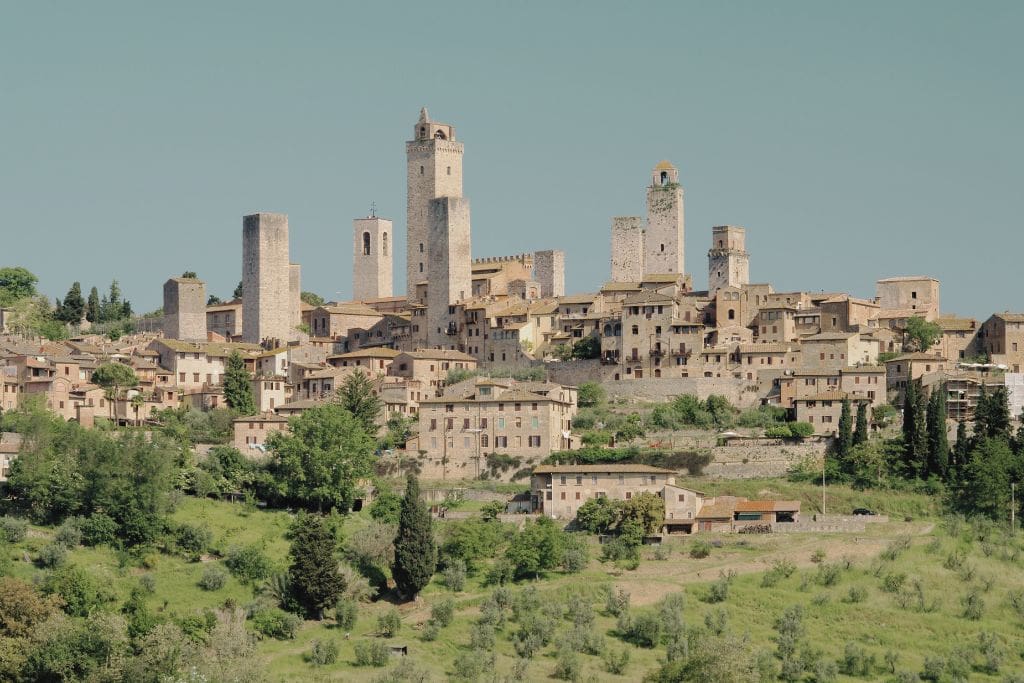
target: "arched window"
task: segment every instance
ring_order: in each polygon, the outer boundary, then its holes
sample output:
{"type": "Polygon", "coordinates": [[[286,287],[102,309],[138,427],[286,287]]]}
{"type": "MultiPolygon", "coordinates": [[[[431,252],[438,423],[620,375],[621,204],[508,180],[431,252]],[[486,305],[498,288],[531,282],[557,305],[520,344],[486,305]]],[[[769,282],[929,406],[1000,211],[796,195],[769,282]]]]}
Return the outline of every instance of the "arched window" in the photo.
{"type": "Polygon", "coordinates": [[[420,243],[419,246],[419,252],[422,253],[424,252],[424,247],[423,243],[420,243]]]}
{"type": "Polygon", "coordinates": [[[733,309],[728,309],[728,319],[730,320],[734,320],[735,318],[735,310],[733,309]]]}
{"type": "Polygon", "coordinates": [[[718,241],[718,246],[719,248],[723,248],[723,241],[721,240],[718,241]]]}
{"type": "Polygon", "coordinates": [[[663,171],[660,173],[660,177],[661,185],[664,185],[663,186],[668,184],[668,176],[667,172],[663,171]]]}
{"type": "Polygon", "coordinates": [[[607,336],[612,336],[612,327],[609,323],[604,326],[603,332],[604,336],[609,337],[607,336]]]}
{"type": "Polygon", "coordinates": [[[437,130],[434,135],[435,139],[439,139],[442,140],[446,139],[446,135],[445,134],[442,130],[437,130]]]}
{"type": "Polygon", "coordinates": [[[614,328],[614,336],[621,336],[621,324],[616,324],[614,328]]]}
{"type": "Polygon", "coordinates": [[[387,257],[388,254],[388,235],[385,231],[382,235],[382,254],[387,257]]]}
{"type": "Polygon", "coordinates": [[[362,253],[367,256],[371,254],[370,241],[370,236],[369,232],[364,232],[362,238],[362,242],[363,244],[362,249],[362,253]]]}

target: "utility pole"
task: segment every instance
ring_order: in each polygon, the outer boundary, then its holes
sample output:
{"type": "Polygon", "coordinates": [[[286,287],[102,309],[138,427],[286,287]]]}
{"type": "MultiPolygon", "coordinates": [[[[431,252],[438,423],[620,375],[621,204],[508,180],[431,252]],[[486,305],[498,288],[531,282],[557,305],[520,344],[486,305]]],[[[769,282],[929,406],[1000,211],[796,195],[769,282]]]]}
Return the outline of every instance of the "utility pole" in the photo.
{"type": "Polygon", "coordinates": [[[1010,509],[1011,517],[1011,535],[1015,535],[1015,509],[1016,505],[1015,500],[1015,483],[1011,483],[1011,511],[1010,509]]]}
{"type": "Polygon", "coordinates": [[[822,515],[824,517],[826,509],[826,493],[825,489],[826,483],[826,462],[827,454],[823,451],[822,457],[823,461],[822,468],[822,515]]]}

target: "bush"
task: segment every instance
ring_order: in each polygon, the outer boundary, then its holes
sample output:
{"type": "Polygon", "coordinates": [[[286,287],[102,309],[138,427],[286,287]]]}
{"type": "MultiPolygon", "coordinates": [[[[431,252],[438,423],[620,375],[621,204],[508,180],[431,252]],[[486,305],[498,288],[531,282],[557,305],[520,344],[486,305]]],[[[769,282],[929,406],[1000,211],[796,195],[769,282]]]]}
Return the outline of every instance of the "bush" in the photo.
{"type": "Polygon", "coordinates": [[[113,546],[117,542],[119,527],[116,521],[104,513],[96,512],[81,522],[82,540],[86,545],[93,546],[105,544],[113,546]]]}
{"type": "Polygon", "coordinates": [[[974,621],[980,620],[984,614],[985,604],[980,592],[977,588],[971,588],[961,601],[963,608],[963,612],[962,616],[967,619],[974,621]]]}
{"type": "Polygon", "coordinates": [[[789,424],[791,435],[796,438],[806,438],[812,436],[815,432],[814,427],[812,424],[805,422],[794,422],[789,424]]]}
{"type": "Polygon", "coordinates": [[[694,542],[690,549],[689,554],[692,559],[702,559],[708,557],[711,552],[711,546],[707,541],[699,540],[694,542]]]}
{"type": "Polygon", "coordinates": [[[837,564],[819,564],[815,578],[816,582],[820,585],[828,587],[836,585],[839,581],[841,577],[842,569],[841,565],[837,564]]]}
{"type": "Polygon", "coordinates": [[[893,593],[897,593],[901,591],[907,578],[906,574],[902,573],[887,573],[882,582],[882,587],[885,592],[893,593]]]}
{"type": "Polygon", "coordinates": [[[660,640],[662,629],[662,623],[657,614],[647,612],[643,612],[631,620],[626,633],[626,639],[635,644],[642,647],[652,648],[657,646],[660,640]]]}
{"type": "Polygon", "coordinates": [[[657,561],[663,561],[668,560],[671,555],[671,547],[666,543],[662,543],[655,546],[653,553],[653,559],[657,561]]]}
{"type": "Polygon", "coordinates": [[[847,594],[844,598],[844,602],[855,604],[863,602],[867,599],[867,589],[861,586],[851,586],[847,594]]]}
{"type": "Polygon", "coordinates": [[[18,543],[24,540],[27,535],[28,525],[28,521],[20,518],[8,516],[0,517],[0,531],[9,543],[18,543]]]}
{"type": "Polygon", "coordinates": [[[321,666],[333,664],[337,661],[339,651],[339,647],[336,641],[332,640],[323,641],[319,640],[314,640],[309,657],[309,661],[316,666],[321,666]]]}
{"type": "Polygon", "coordinates": [[[719,579],[712,583],[709,588],[708,594],[704,597],[704,601],[710,603],[717,603],[724,602],[728,597],[729,587],[732,581],[735,576],[735,572],[730,570],[730,573],[720,573],[719,579]]]}
{"type": "Polygon", "coordinates": [[[618,651],[612,650],[606,651],[602,658],[605,671],[615,675],[623,675],[630,661],[630,652],[628,648],[624,648],[618,651]]]}
{"type": "Polygon", "coordinates": [[[174,543],[179,552],[187,558],[197,562],[212,542],[213,538],[212,532],[206,528],[182,523],[174,532],[174,543]]]}
{"type": "Polygon", "coordinates": [[[781,579],[789,578],[796,570],[795,564],[787,560],[776,560],[769,571],[762,576],[761,587],[774,587],[781,579]]]}
{"type": "Polygon", "coordinates": [[[259,546],[251,545],[242,548],[234,547],[229,550],[225,563],[229,571],[241,581],[252,583],[267,579],[272,572],[271,564],[259,546]]]}
{"type": "Polygon", "coordinates": [[[433,642],[439,637],[441,628],[439,624],[432,620],[428,620],[425,625],[421,634],[421,639],[426,642],[433,642]]]}
{"type": "Polygon", "coordinates": [[[630,604],[630,594],[622,589],[615,590],[610,588],[606,588],[606,595],[605,610],[609,615],[617,617],[624,612],[628,612],[630,604]]]}
{"type": "Polygon", "coordinates": [[[45,546],[40,550],[36,561],[39,566],[43,568],[54,568],[63,565],[67,558],[67,547],[55,542],[45,546]]]}
{"type": "Polygon", "coordinates": [[[460,653],[455,659],[453,668],[456,678],[468,681],[475,681],[487,672],[494,670],[495,658],[493,653],[478,651],[468,650],[460,653]]]}
{"type": "Polygon", "coordinates": [[[54,542],[69,549],[74,548],[81,544],[82,540],[81,520],[78,518],[68,518],[58,529],[55,535],[54,542]]]}
{"type": "Polygon", "coordinates": [[[344,598],[337,603],[334,614],[337,626],[340,628],[348,631],[353,629],[357,620],[358,608],[356,601],[344,598]]]}
{"type": "Polygon", "coordinates": [[[568,534],[565,539],[565,546],[562,561],[562,567],[568,573],[574,574],[582,572],[586,567],[589,561],[589,553],[586,540],[581,535],[575,534],[568,534]]]}
{"type": "Polygon", "coordinates": [[[225,586],[227,579],[227,573],[216,565],[212,565],[205,568],[198,583],[201,588],[208,591],[217,591],[225,586]]]}
{"type": "Polygon", "coordinates": [[[455,607],[455,602],[451,599],[445,599],[432,606],[430,619],[442,628],[446,627],[450,624],[454,617],[455,607]]]}
{"type": "Polygon", "coordinates": [[[266,608],[257,611],[252,617],[253,626],[257,632],[263,636],[283,640],[293,639],[299,626],[302,622],[301,618],[278,608],[266,608]]]}
{"type": "Polygon", "coordinates": [[[509,560],[502,558],[498,558],[491,566],[488,570],[485,576],[485,584],[502,586],[512,582],[515,574],[515,567],[509,560]]]}
{"type": "Polygon", "coordinates": [[[150,594],[155,593],[156,583],[156,579],[154,575],[148,573],[141,576],[139,580],[140,585],[144,591],[150,594]]]}
{"type": "Polygon", "coordinates": [[[495,632],[494,628],[490,623],[478,623],[471,628],[469,645],[472,649],[489,652],[493,650],[495,646],[495,632]]]}
{"type": "Polygon", "coordinates": [[[567,681],[579,681],[581,674],[581,666],[577,654],[573,651],[564,647],[557,653],[556,664],[553,674],[554,678],[567,681]]]}
{"type": "Polygon", "coordinates": [[[396,608],[391,607],[378,616],[377,623],[378,631],[383,637],[388,638],[394,637],[400,631],[401,625],[401,618],[400,614],[396,608]]]}
{"type": "Polygon", "coordinates": [[[358,666],[366,666],[383,667],[390,661],[390,648],[383,642],[372,640],[362,640],[356,642],[354,646],[355,664],[358,666]]]}
{"type": "Polygon", "coordinates": [[[821,564],[826,558],[826,554],[824,550],[819,548],[813,552],[810,558],[811,562],[817,564],[821,564]]]}
{"type": "Polygon", "coordinates": [[[456,558],[448,561],[448,564],[442,573],[442,581],[449,590],[456,592],[462,591],[465,585],[466,577],[466,566],[463,560],[456,558]]]}

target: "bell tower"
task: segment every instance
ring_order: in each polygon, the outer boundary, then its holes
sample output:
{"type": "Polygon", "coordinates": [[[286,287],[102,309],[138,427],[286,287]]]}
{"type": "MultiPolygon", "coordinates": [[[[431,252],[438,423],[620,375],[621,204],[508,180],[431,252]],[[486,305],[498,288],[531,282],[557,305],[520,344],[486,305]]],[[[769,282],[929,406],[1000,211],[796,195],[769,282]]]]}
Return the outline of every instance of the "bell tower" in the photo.
{"type": "Polygon", "coordinates": [[[645,234],[645,257],[644,272],[655,274],[684,273],[684,209],[683,190],[679,182],[678,169],[667,161],[662,161],[653,168],[651,182],[647,189],[647,224],[645,234]]]}

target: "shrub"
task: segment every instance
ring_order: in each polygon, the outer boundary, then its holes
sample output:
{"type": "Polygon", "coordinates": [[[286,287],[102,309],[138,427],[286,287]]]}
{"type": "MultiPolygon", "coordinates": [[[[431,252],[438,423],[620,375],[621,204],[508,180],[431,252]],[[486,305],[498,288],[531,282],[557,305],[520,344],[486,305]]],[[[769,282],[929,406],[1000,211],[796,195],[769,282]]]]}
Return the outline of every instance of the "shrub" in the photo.
{"type": "Polygon", "coordinates": [[[812,554],[810,558],[811,562],[817,564],[821,564],[826,558],[826,552],[822,549],[818,548],[812,554]]]}
{"type": "Polygon", "coordinates": [[[863,677],[867,677],[871,675],[875,666],[875,657],[873,654],[869,655],[864,648],[853,642],[848,642],[845,647],[843,656],[839,665],[839,672],[850,676],[863,677]]]}
{"type": "Polygon", "coordinates": [[[82,540],[81,520],[78,518],[69,518],[59,527],[55,535],[54,542],[69,549],[74,548],[81,544],[82,540]]]}
{"type": "Polygon", "coordinates": [[[840,564],[819,564],[815,578],[816,582],[821,585],[826,587],[836,585],[840,580],[842,570],[840,564]]]}
{"type": "Polygon", "coordinates": [[[442,628],[447,627],[454,618],[455,604],[452,599],[445,599],[432,606],[430,619],[442,628]]]}
{"type": "Polygon", "coordinates": [[[374,640],[362,640],[356,642],[354,646],[355,664],[358,666],[368,666],[381,667],[386,665],[390,659],[390,649],[385,643],[374,640]]]}
{"type": "Polygon", "coordinates": [[[401,625],[401,618],[400,614],[396,608],[391,607],[378,616],[377,623],[378,631],[383,637],[388,638],[394,637],[400,631],[401,625]]]}
{"type": "Polygon", "coordinates": [[[174,544],[180,553],[193,561],[197,561],[210,545],[213,539],[212,533],[209,529],[188,524],[182,524],[174,531],[174,544]]]}
{"type": "Polygon", "coordinates": [[[568,573],[574,574],[582,572],[586,567],[589,561],[589,553],[587,543],[583,536],[576,534],[568,534],[565,539],[562,561],[562,568],[568,573]]]}
{"type": "Polygon", "coordinates": [[[622,589],[618,589],[606,588],[607,591],[606,596],[605,610],[609,615],[617,617],[624,612],[628,612],[630,603],[630,594],[622,589]]]}
{"type": "Polygon", "coordinates": [[[47,577],[43,587],[45,592],[58,594],[64,601],[63,608],[65,612],[73,616],[84,617],[113,600],[114,596],[109,589],[85,570],[73,565],[67,565],[59,568],[47,577]]]}
{"type": "Polygon", "coordinates": [[[653,559],[657,561],[663,561],[668,560],[671,555],[671,547],[666,543],[662,543],[654,547],[653,555],[653,559]]]}
{"type": "Polygon", "coordinates": [[[657,614],[646,612],[642,612],[630,621],[626,634],[627,639],[637,645],[643,647],[651,648],[656,647],[660,640],[662,629],[662,623],[657,614]]]}
{"type": "Polygon", "coordinates": [[[925,655],[923,668],[920,674],[920,678],[927,681],[937,681],[941,680],[946,667],[946,662],[942,657],[936,656],[931,656],[925,655]]]}
{"type": "Polygon", "coordinates": [[[847,594],[844,598],[844,602],[852,603],[854,604],[863,602],[867,597],[867,589],[861,586],[851,586],[847,594]]]}
{"type": "Polygon", "coordinates": [[[794,422],[789,424],[791,435],[796,438],[806,438],[812,436],[814,433],[814,427],[812,424],[805,422],[794,422]]]}
{"type": "Polygon", "coordinates": [[[339,647],[336,641],[332,640],[320,641],[322,640],[314,640],[309,657],[309,661],[316,666],[321,666],[333,664],[337,661],[339,651],[339,647]]]}
{"type": "Polygon", "coordinates": [[[229,571],[241,581],[251,583],[264,580],[270,576],[272,568],[268,559],[258,546],[252,545],[244,547],[234,547],[229,550],[225,563],[229,571]]]}
{"type": "Polygon", "coordinates": [[[628,648],[624,648],[618,651],[612,650],[607,650],[602,658],[605,671],[615,675],[623,675],[630,661],[630,652],[628,648]]]}
{"type": "Polygon", "coordinates": [[[735,576],[735,572],[730,570],[730,573],[720,573],[719,579],[712,583],[707,594],[703,599],[706,603],[717,603],[724,602],[728,597],[729,587],[732,580],[735,576]]]}
{"type": "Polygon", "coordinates": [[[465,585],[466,577],[466,566],[463,560],[456,558],[448,561],[448,564],[442,573],[442,581],[447,588],[455,592],[462,591],[465,585]]]}
{"type": "Polygon", "coordinates": [[[54,568],[63,565],[67,557],[67,548],[59,543],[54,542],[43,547],[39,552],[36,560],[38,565],[43,568],[54,568]]]}
{"type": "Polygon", "coordinates": [[[9,543],[19,543],[27,537],[28,521],[20,518],[8,516],[0,517],[0,531],[9,543]]]}
{"type": "Polygon", "coordinates": [[[790,577],[796,570],[795,564],[787,560],[776,560],[768,571],[762,576],[761,587],[773,587],[779,583],[782,579],[790,577]]]}
{"type": "Polygon", "coordinates": [[[104,513],[100,512],[95,512],[83,521],[80,526],[83,542],[87,545],[92,546],[104,544],[109,545],[116,545],[119,527],[116,521],[104,513]]]}
{"type": "Polygon", "coordinates": [[[490,652],[495,648],[495,631],[493,626],[489,623],[481,623],[477,622],[473,627],[470,633],[470,640],[469,644],[472,649],[490,652]]]}
{"type": "Polygon", "coordinates": [[[201,588],[208,591],[215,591],[223,588],[227,580],[227,573],[216,565],[212,565],[205,568],[198,583],[201,588]]]}
{"type": "Polygon", "coordinates": [[[515,574],[515,566],[505,558],[500,558],[491,565],[485,576],[485,584],[502,586],[512,582],[515,574]]]}
{"type": "Polygon", "coordinates": [[[453,667],[456,678],[468,681],[475,681],[486,672],[494,669],[495,657],[493,653],[478,651],[468,650],[462,652],[456,657],[453,667]]]}
{"type": "Polygon", "coordinates": [[[882,584],[883,590],[890,593],[897,593],[901,591],[907,578],[906,574],[902,573],[888,573],[884,578],[882,584]]]}
{"type": "Polygon", "coordinates": [[[339,628],[349,631],[353,629],[357,620],[358,608],[356,601],[344,598],[336,605],[334,614],[336,623],[339,628]]]}
{"type": "Polygon", "coordinates": [[[293,639],[299,626],[302,621],[300,617],[278,608],[264,608],[255,612],[252,617],[253,626],[257,632],[263,636],[283,640],[293,639]]]}
{"type": "Polygon", "coordinates": [[[140,585],[144,591],[151,594],[155,592],[156,584],[156,579],[154,575],[148,573],[141,576],[139,580],[140,585]]]}
{"type": "Polygon", "coordinates": [[[963,611],[962,616],[967,619],[975,621],[980,620],[983,615],[985,606],[984,601],[981,596],[980,591],[976,588],[971,588],[965,596],[961,600],[963,611]]]}
{"type": "Polygon", "coordinates": [[[693,543],[689,551],[690,557],[694,559],[702,559],[708,557],[711,552],[711,546],[707,541],[699,540],[693,543]]]}
{"type": "Polygon", "coordinates": [[[579,681],[581,674],[581,666],[577,654],[573,651],[564,647],[557,653],[556,664],[553,675],[556,679],[568,681],[579,681]]]}

